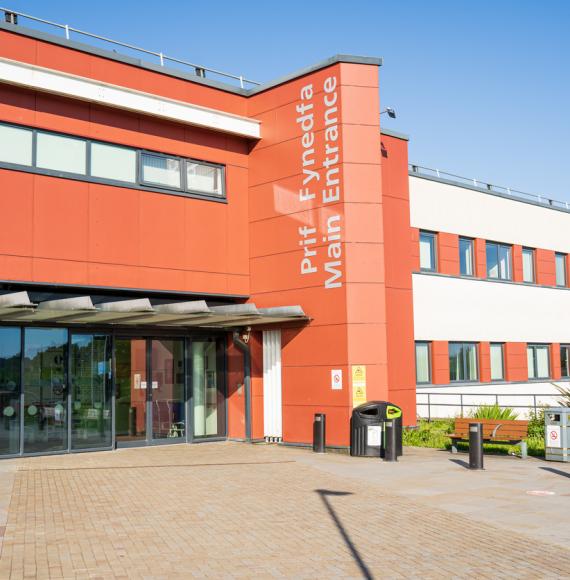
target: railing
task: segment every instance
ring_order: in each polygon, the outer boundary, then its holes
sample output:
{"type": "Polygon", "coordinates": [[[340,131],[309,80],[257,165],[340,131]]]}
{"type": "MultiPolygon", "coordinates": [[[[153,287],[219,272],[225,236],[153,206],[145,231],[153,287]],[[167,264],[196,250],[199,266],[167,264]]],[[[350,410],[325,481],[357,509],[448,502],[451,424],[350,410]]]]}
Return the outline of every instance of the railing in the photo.
{"type": "Polygon", "coordinates": [[[517,199],[521,200],[532,201],[547,206],[570,211],[570,203],[552,199],[538,194],[533,194],[520,191],[507,187],[492,184],[473,178],[468,178],[464,177],[437,169],[429,168],[414,164],[409,164],[409,170],[412,174],[423,175],[429,177],[435,177],[455,182],[459,184],[467,185],[476,187],[517,199]]]}
{"type": "Polygon", "coordinates": [[[466,410],[471,411],[482,405],[496,405],[500,408],[507,408],[523,410],[527,413],[532,411],[536,414],[538,410],[546,406],[561,406],[558,402],[561,394],[525,394],[503,393],[449,393],[445,392],[435,393],[422,393],[418,390],[416,404],[418,415],[429,420],[433,418],[441,418],[458,415],[455,413],[444,415],[433,412],[439,407],[459,409],[459,416],[464,417],[466,410]],[[501,398],[511,399],[523,397],[527,399],[526,404],[516,404],[501,402],[501,398]],[[423,407],[427,407],[427,417],[419,411],[423,407]],[[437,398],[447,397],[447,402],[437,402],[437,398]],[[450,397],[456,398],[455,402],[449,401],[450,397]],[[426,399],[421,400],[424,396],[426,399]]]}
{"type": "Polygon", "coordinates": [[[241,88],[244,88],[246,84],[251,85],[260,85],[261,83],[248,79],[241,75],[235,75],[176,58],[168,56],[161,52],[155,52],[122,42],[88,32],[77,29],[66,24],[61,24],[40,18],[4,7],[0,7],[0,11],[4,12],[6,21],[16,25],[19,18],[25,19],[34,23],[38,23],[53,27],[64,31],[66,40],[71,38],[72,33],[78,35],[101,41],[108,44],[128,49],[136,52],[155,57],[158,59],[160,66],[165,66],[165,63],[169,62],[193,69],[196,76],[203,77],[208,73],[227,79],[238,81],[241,88]]]}

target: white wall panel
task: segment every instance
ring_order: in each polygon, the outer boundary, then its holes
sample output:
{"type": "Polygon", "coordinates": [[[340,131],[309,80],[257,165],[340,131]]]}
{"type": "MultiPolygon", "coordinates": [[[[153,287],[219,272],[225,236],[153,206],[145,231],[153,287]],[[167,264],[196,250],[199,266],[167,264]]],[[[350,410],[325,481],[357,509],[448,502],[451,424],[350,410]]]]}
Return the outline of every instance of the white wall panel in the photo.
{"type": "Polygon", "coordinates": [[[410,176],[410,199],[411,225],[418,228],[451,233],[570,253],[570,213],[562,212],[461,187],[442,183],[436,181],[410,176]]]}
{"type": "Polygon", "coordinates": [[[531,342],[570,342],[570,290],[513,284],[421,274],[413,274],[414,322],[416,340],[457,340],[531,342]]]}
{"type": "Polygon", "coordinates": [[[263,331],[263,373],[264,413],[264,436],[278,439],[282,438],[282,391],[281,368],[281,330],[273,330],[271,331],[263,331]]]}

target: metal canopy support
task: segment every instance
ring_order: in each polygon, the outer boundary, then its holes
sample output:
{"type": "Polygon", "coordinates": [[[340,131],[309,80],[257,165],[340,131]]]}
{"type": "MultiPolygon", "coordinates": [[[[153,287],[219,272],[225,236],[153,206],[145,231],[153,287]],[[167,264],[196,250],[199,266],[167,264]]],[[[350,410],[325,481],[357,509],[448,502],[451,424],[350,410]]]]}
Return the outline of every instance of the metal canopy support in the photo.
{"type": "Polygon", "coordinates": [[[28,293],[23,291],[0,295],[0,321],[8,321],[51,322],[61,324],[87,324],[94,323],[173,327],[199,327],[223,329],[234,329],[246,326],[278,324],[288,322],[305,322],[309,320],[300,306],[287,306],[258,309],[254,303],[222,305],[209,307],[206,301],[200,300],[170,303],[153,306],[148,298],[140,298],[93,304],[91,297],[87,295],[46,301],[35,304],[30,301],[28,293]]]}
{"type": "Polygon", "coordinates": [[[17,317],[23,313],[27,313],[33,310],[36,305],[29,300],[28,292],[24,291],[0,295],[0,320],[10,320],[15,317],[17,317]]]}

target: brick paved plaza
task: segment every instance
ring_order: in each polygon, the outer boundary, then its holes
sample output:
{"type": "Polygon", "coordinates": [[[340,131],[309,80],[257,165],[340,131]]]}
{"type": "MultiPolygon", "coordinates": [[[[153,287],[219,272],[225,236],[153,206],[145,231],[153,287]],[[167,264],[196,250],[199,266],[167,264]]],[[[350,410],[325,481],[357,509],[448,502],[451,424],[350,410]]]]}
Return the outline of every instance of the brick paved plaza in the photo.
{"type": "Polygon", "coordinates": [[[485,472],[472,473],[439,451],[414,450],[396,465],[333,454],[317,456],[308,451],[281,447],[232,443],[197,444],[11,460],[0,463],[0,516],[5,522],[0,572],[0,578],[53,578],[326,577],[442,577],[513,578],[566,577],[570,576],[569,483],[566,467],[554,463],[555,471],[546,471],[544,461],[490,458],[485,472]],[[530,496],[526,490],[556,490],[551,496],[530,496]]]}

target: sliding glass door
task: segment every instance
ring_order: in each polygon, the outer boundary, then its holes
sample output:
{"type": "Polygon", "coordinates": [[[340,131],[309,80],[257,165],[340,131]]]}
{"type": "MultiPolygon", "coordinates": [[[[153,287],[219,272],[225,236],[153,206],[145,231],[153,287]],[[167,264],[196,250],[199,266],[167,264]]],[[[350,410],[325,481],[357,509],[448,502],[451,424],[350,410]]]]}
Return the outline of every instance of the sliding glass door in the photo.
{"type": "Polygon", "coordinates": [[[21,330],[17,328],[1,327],[0,332],[0,455],[18,454],[20,450],[20,422],[21,418],[20,409],[21,367],[21,330]]]}
{"type": "Polygon", "coordinates": [[[109,335],[77,334],[71,337],[71,399],[72,415],[71,436],[72,450],[84,449],[109,448],[112,444],[112,408],[111,340],[109,335]]]}
{"type": "Polygon", "coordinates": [[[24,334],[24,359],[23,363],[24,375],[24,453],[39,453],[63,451],[68,448],[68,410],[66,376],[66,367],[68,334],[66,329],[42,328],[26,328],[24,334]]]}
{"type": "Polygon", "coordinates": [[[193,340],[191,348],[192,364],[193,412],[194,438],[225,436],[225,395],[223,370],[223,344],[220,340],[212,339],[193,340]]]}

